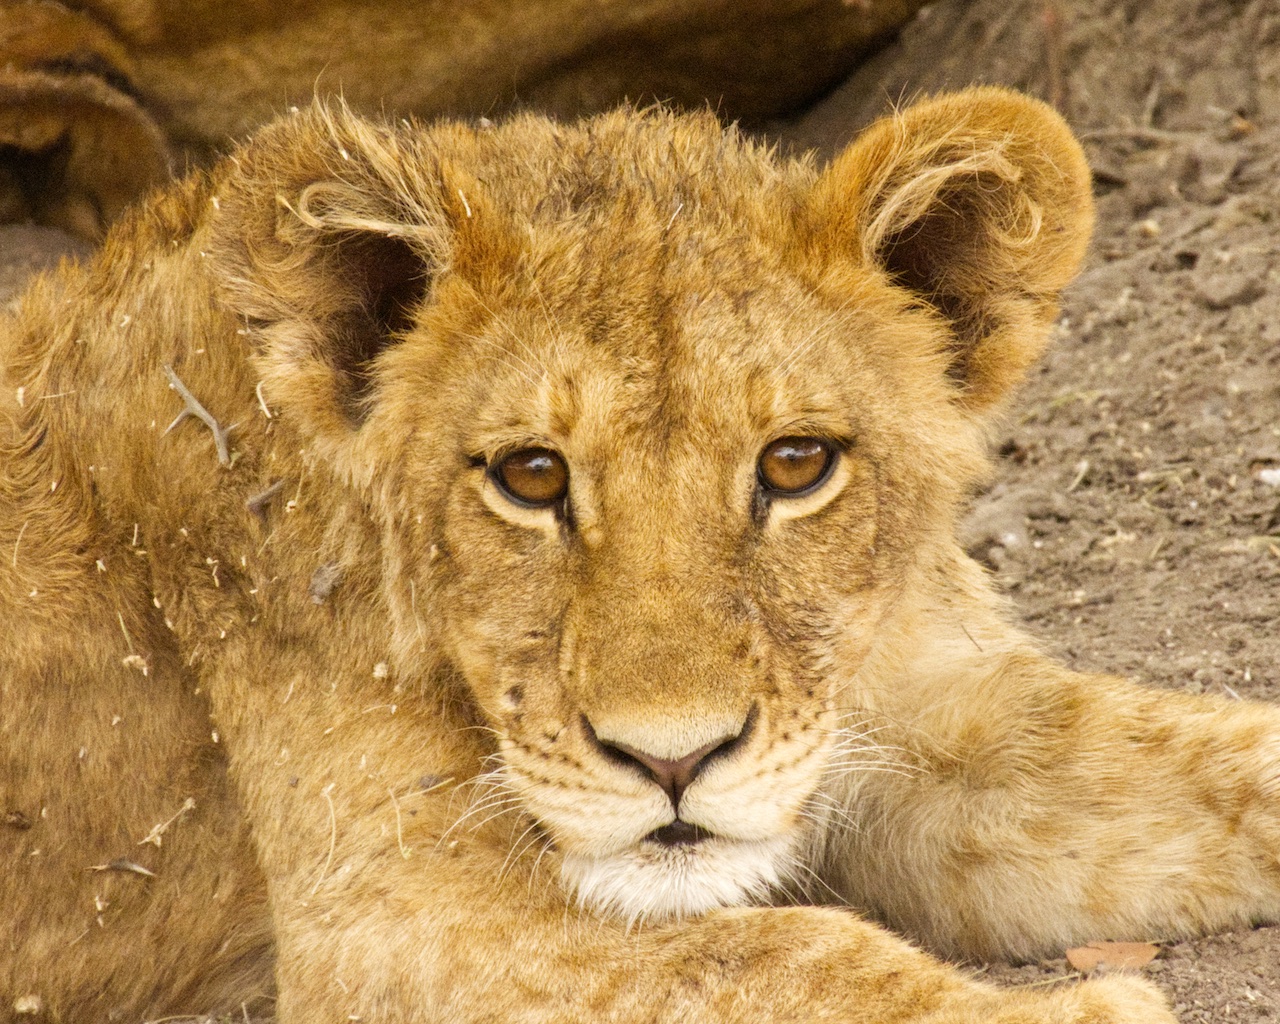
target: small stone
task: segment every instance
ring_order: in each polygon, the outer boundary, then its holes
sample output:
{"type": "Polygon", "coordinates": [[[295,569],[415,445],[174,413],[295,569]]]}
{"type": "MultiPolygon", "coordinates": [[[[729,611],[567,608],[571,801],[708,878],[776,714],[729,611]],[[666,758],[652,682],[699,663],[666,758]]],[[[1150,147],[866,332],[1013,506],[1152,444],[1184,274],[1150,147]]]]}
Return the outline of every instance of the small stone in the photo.
{"type": "Polygon", "coordinates": [[[1224,309],[1253,302],[1264,293],[1265,269],[1259,262],[1242,260],[1211,269],[1196,277],[1194,284],[1194,295],[1201,304],[1211,309],[1224,309]]]}
{"type": "Polygon", "coordinates": [[[1187,159],[1180,170],[1179,189],[1184,196],[1194,202],[1206,205],[1216,205],[1226,197],[1228,186],[1240,163],[1241,157],[1237,147],[1223,145],[1202,139],[1188,155],[1187,159]]]}

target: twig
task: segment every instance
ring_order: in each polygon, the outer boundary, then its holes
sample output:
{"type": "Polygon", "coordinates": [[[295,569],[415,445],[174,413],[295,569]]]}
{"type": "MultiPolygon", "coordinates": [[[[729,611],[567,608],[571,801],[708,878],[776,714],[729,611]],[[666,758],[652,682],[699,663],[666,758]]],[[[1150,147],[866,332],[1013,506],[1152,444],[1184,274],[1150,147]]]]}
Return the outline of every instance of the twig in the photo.
{"type": "Polygon", "coordinates": [[[263,393],[263,381],[259,381],[255,388],[255,392],[260,408],[264,415],[268,420],[272,419],[273,415],[265,400],[263,393]]]}
{"type": "Polygon", "coordinates": [[[169,380],[169,386],[178,393],[183,400],[185,407],[165,430],[165,436],[188,417],[195,417],[205,424],[213,434],[218,461],[221,465],[230,467],[231,463],[228,444],[228,435],[235,425],[223,428],[218,422],[194,396],[177,375],[170,365],[164,363],[163,368],[169,380]]]}
{"type": "Polygon", "coordinates": [[[1157,73],[1144,101],[1140,124],[1146,128],[1153,128],[1156,112],[1160,102],[1163,85],[1163,79],[1157,73]]]}
{"type": "Polygon", "coordinates": [[[98,872],[110,871],[132,873],[149,878],[155,878],[156,874],[143,866],[125,858],[117,858],[107,863],[89,866],[88,870],[98,872]]]}
{"type": "Polygon", "coordinates": [[[245,507],[257,517],[266,520],[266,506],[283,488],[285,482],[283,478],[274,482],[262,492],[245,500],[245,507]]]}
{"type": "Polygon", "coordinates": [[[131,636],[125,624],[122,613],[123,612],[117,611],[117,619],[125,639],[126,639],[127,650],[131,653],[135,653],[131,636]]]}
{"type": "Polygon", "coordinates": [[[17,566],[19,546],[24,533],[28,526],[30,521],[30,516],[24,522],[18,533],[14,546],[12,558],[12,565],[16,570],[17,566]]]}
{"type": "Polygon", "coordinates": [[[196,805],[194,798],[188,797],[176,813],[167,820],[153,827],[149,834],[136,845],[152,844],[158,848],[162,847],[162,837],[167,830],[184,815],[194,809],[196,805]]]}
{"type": "Polygon", "coordinates": [[[402,858],[407,860],[410,857],[412,850],[406,847],[403,841],[402,824],[402,817],[399,803],[392,789],[388,788],[387,792],[391,799],[396,818],[397,842],[402,858]]]}
{"type": "Polygon", "coordinates": [[[1075,468],[1075,474],[1072,480],[1066,489],[1067,494],[1075,491],[1085,479],[1091,467],[1088,459],[1082,459],[1077,464],[1075,468]]]}
{"type": "Polygon", "coordinates": [[[972,635],[962,621],[959,626],[963,632],[973,645],[977,649],[979,653],[985,653],[982,647],[972,635]]]}

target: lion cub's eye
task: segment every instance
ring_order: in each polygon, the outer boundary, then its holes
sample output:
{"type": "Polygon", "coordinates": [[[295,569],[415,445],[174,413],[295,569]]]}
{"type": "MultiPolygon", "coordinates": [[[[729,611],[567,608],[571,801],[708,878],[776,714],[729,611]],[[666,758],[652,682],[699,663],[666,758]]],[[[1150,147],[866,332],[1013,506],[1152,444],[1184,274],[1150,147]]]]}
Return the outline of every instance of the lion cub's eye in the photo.
{"type": "Polygon", "coordinates": [[[565,460],[556,452],[542,448],[530,448],[517,451],[503,457],[493,468],[492,475],[505,495],[518,504],[539,508],[551,507],[563,500],[568,491],[569,471],[565,460]]]}
{"type": "Polygon", "coordinates": [[[835,460],[834,446],[826,440],[808,437],[785,437],[768,444],[761,454],[758,463],[758,478],[767,493],[778,496],[793,496],[801,494],[816,486],[826,478],[835,460]]]}

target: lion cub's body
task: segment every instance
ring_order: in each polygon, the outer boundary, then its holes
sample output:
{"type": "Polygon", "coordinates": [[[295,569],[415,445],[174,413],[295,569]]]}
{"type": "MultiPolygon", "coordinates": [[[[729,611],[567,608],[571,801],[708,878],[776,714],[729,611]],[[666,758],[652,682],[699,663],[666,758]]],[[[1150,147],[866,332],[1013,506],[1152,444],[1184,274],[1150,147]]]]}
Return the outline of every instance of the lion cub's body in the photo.
{"type": "Polygon", "coordinates": [[[1169,1020],[1143,983],[1112,978],[1057,992],[995,993],[842,911],[740,907],[779,897],[844,900],[944,954],[1023,957],[1086,938],[1179,935],[1280,913],[1280,718],[1270,709],[1164,696],[1054,667],[1001,620],[999,603],[951,538],[956,509],[982,466],[987,417],[1037,351],[1089,232],[1088,172],[1062,124],[1033,102],[981,90],[882,123],[827,171],[779,160],[703,118],[621,113],[571,128],[528,117],[494,129],[382,127],[314,111],[280,122],[211,173],[159,195],[112,234],[98,259],[37,284],[0,339],[10,428],[0,466],[0,826],[3,1004],[53,1020],[108,1020],[233,1008],[278,986],[281,1020],[1169,1020]],[[822,437],[835,453],[829,474],[795,496],[764,489],[755,459],[773,439],[822,437]],[[506,454],[527,449],[556,451],[570,468],[569,494],[553,508],[514,501],[494,475],[506,454]],[[641,766],[719,744],[680,794],[664,794],[641,766]],[[166,429],[183,407],[181,385],[230,433],[225,462],[197,417],[166,429]],[[698,841],[655,840],[677,812],[698,841]]]}

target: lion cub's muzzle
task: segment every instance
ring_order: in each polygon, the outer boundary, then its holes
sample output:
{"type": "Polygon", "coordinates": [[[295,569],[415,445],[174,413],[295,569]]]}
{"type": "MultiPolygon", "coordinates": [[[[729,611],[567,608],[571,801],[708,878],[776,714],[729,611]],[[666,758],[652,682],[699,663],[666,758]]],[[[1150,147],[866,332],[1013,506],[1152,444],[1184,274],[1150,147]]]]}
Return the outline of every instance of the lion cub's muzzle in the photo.
{"type": "Polygon", "coordinates": [[[602,737],[585,714],[581,718],[584,734],[600,754],[614,763],[638,770],[654,782],[665,793],[671,804],[674,820],[648,833],[644,839],[666,846],[691,845],[714,836],[715,832],[683,819],[680,814],[681,800],[686,790],[703,771],[717,760],[727,758],[744,747],[751,736],[758,718],[758,705],[753,704],[739,730],[701,745],[677,758],[662,757],[624,742],[602,737]]]}
{"type": "Polygon", "coordinates": [[[831,724],[825,701],[815,700],[809,707],[759,700],[738,713],[687,708],[684,714],[629,715],[616,708],[580,709],[572,726],[555,731],[527,730],[528,742],[509,741],[503,745],[504,779],[557,847],[564,883],[586,907],[633,920],[694,916],[718,908],[759,902],[792,880],[809,833],[808,805],[821,780],[830,745],[831,724]]]}

